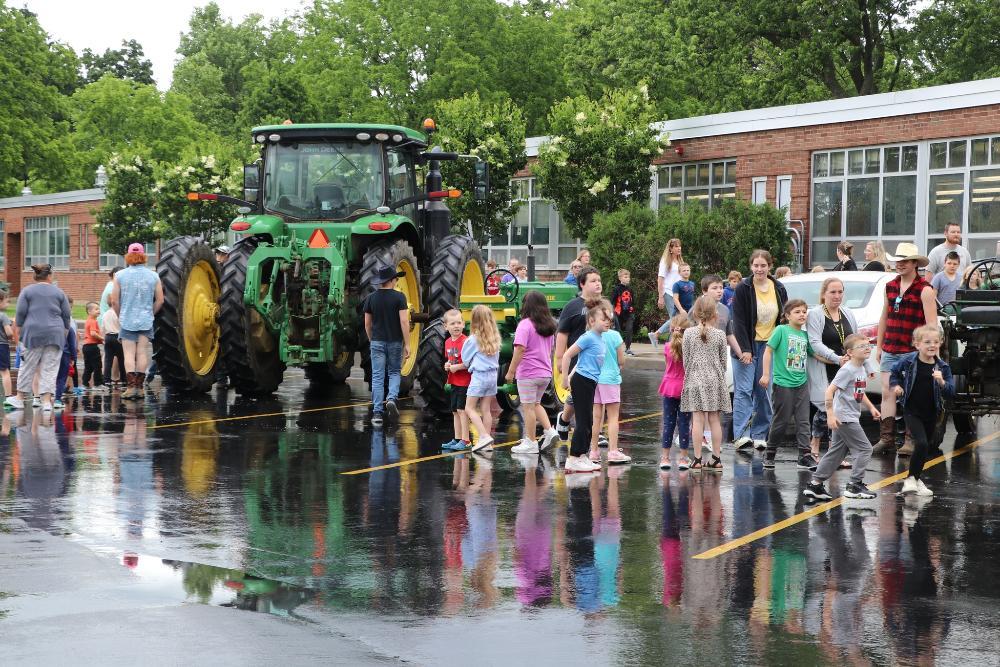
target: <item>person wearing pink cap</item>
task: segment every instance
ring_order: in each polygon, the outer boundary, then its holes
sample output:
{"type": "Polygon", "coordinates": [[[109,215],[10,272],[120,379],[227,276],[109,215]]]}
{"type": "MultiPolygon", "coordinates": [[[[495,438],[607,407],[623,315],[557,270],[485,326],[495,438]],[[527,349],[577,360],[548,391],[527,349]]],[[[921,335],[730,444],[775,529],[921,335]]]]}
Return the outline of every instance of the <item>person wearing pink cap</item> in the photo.
{"type": "Polygon", "coordinates": [[[163,306],[164,294],[158,274],[145,266],[147,260],[144,246],[138,242],[128,246],[125,258],[126,267],[114,276],[114,284],[108,303],[118,315],[120,324],[120,339],[124,352],[127,389],[121,397],[127,399],[140,399],[143,394],[143,383],[149,360],[149,343],[154,337],[153,327],[155,314],[163,306]]]}

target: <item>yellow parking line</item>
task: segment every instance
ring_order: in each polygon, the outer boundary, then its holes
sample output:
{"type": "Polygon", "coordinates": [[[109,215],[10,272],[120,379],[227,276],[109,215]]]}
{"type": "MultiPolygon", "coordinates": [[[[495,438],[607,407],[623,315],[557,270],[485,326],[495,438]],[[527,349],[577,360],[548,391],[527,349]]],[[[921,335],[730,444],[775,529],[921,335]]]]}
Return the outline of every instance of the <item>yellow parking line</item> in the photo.
{"type": "MultiPolygon", "coordinates": [[[[293,417],[302,414],[327,411],[371,405],[370,401],[303,409],[297,411],[283,412],[259,413],[246,415],[214,418],[208,419],[148,426],[146,430],[173,428],[204,424],[246,420],[278,416],[293,417]]],[[[397,399],[399,402],[409,400],[410,396],[397,399]]]]}
{"type": "MultiPolygon", "coordinates": [[[[813,507],[808,510],[756,531],[706,551],[693,556],[694,559],[712,559],[797,524],[819,514],[840,506],[846,498],[842,496],[813,507]]],[[[1000,437],[1000,432],[996,432],[991,435],[982,438],[949,453],[944,454],[928,461],[925,465],[925,469],[932,467],[952,458],[965,454],[984,444],[1000,437]]],[[[904,471],[880,480],[869,487],[874,491],[891,485],[902,480],[908,475],[908,471],[904,471]]]]}
{"type": "MultiPolygon", "coordinates": [[[[436,460],[452,457],[462,454],[472,452],[470,450],[457,451],[415,458],[388,464],[362,469],[341,472],[342,475],[358,475],[386,469],[395,468],[427,461],[436,460]]],[[[620,424],[628,423],[642,420],[661,415],[661,411],[620,420],[620,424]]],[[[494,443],[493,447],[494,449],[512,446],[520,442],[520,438],[500,443],[494,443]]]]}

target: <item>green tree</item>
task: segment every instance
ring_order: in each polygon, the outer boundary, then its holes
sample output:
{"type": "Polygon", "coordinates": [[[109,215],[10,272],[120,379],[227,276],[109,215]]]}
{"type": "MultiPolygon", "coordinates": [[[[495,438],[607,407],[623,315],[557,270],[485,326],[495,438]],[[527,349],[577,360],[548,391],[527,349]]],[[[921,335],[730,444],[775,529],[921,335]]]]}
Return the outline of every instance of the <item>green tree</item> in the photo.
{"type": "Polygon", "coordinates": [[[105,203],[96,214],[97,222],[93,228],[99,239],[101,248],[104,252],[122,254],[130,242],[150,242],[159,238],[165,230],[162,226],[153,222],[156,202],[154,167],[148,158],[138,154],[123,156],[111,155],[106,167],[108,176],[105,203]]]}
{"type": "Polygon", "coordinates": [[[142,46],[134,40],[123,40],[121,49],[108,49],[102,54],[98,54],[88,48],[83,51],[80,58],[83,82],[92,83],[97,81],[107,74],[117,78],[144,84],[154,84],[152,64],[150,60],[145,58],[142,46]]]}
{"type": "Polygon", "coordinates": [[[161,176],[154,186],[154,215],[160,235],[167,238],[185,235],[198,235],[209,240],[220,239],[225,233],[229,224],[237,212],[235,206],[218,202],[201,202],[193,203],[187,200],[187,194],[197,192],[224,193],[236,193],[238,186],[234,171],[230,166],[217,160],[213,154],[161,167],[161,176]]]}
{"type": "Polygon", "coordinates": [[[995,4],[978,0],[936,0],[920,12],[915,23],[916,54],[915,67],[922,84],[945,84],[1000,76],[1000,12],[995,4]]]}
{"type": "Polygon", "coordinates": [[[528,164],[524,149],[525,123],[520,110],[510,101],[494,104],[484,103],[476,92],[457,99],[438,103],[435,108],[435,119],[442,132],[432,138],[432,143],[439,143],[444,150],[475,155],[491,165],[491,190],[486,201],[479,202],[473,197],[474,163],[470,161],[442,162],[442,172],[446,185],[463,189],[463,197],[449,202],[455,226],[460,228],[466,220],[471,221],[476,236],[481,238],[504,231],[517,213],[518,204],[512,201],[510,179],[528,164]]]}
{"type": "Polygon", "coordinates": [[[582,97],[569,98],[557,104],[549,114],[549,123],[552,134],[539,150],[538,161],[533,167],[543,195],[554,202],[574,235],[584,237],[591,227],[595,214],[611,212],[630,202],[648,202],[651,182],[650,161],[664,148],[652,124],[657,116],[647,96],[645,85],[634,89],[609,91],[597,101],[582,97]]]}

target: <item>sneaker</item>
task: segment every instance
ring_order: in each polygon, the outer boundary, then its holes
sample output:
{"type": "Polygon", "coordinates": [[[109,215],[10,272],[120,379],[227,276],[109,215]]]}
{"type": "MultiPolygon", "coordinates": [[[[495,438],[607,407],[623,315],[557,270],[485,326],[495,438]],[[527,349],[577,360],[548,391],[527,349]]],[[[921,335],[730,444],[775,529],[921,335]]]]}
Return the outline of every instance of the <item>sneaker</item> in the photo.
{"type": "Polygon", "coordinates": [[[399,416],[399,411],[395,400],[387,400],[385,403],[385,413],[387,417],[392,420],[397,420],[399,416]]]}
{"type": "Polygon", "coordinates": [[[601,455],[599,450],[589,452],[588,456],[589,460],[600,465],[601,461],[601,455]]]}
{"type": "Polygon", "coordinates": [[[681,455],[677,460],[677,467],[679,471],[689,470],[691,463],[687,456],[681,455]]]}
{"type": "Polygon", "coordinates": [[[743,451],[751,449],[753,447],[754,441],[749,437],[744,436],[738,439],[733,443],[737,451],[743,451]]]}
{"type": "Polygon", "coordinates": [[[371,418],[371,424],[374,426],[381,426],[383,423],[383,417],[382,413],[374,413],[371,418]]]}
{"type": "Polygon", "coordinates": [[[463,440],[459,439],[452,447],[452,451],[465,451],[471,449],[471,441],[467,440],[463,440]]]}
{"type": "Polygon", "coordinates": [[[831,494],[825,488],[824,484],[810,480],[802,492],[805,497],[818,501],[827,501],[833,498],[831,494]]]}
{"type": "Polygon", "coordinates": [[[41,404],[41,408],[43,412],[49,412],[53,411],[53,404],[49,402],[45,402],[41,404]]]}
{"type": "Polygon", "coordinates": [[[760,439],[753,440],[754,446],[757,450],[762,451],[766,449],[767,445],[766,440],[760,439]]]}
{"type": "Polygon", "coordinates": [[[776,458],[776,453],[770,452],[765,454],[763,465],[764,469],[774,469],[776,464],[775,460],[776,458]]]}
{"type": "Polygon", "coordinates": [[[569,456],[566,461],[564,469],[567,474],[578,473],[590,473],[601,471],[601,466],[593,462],[586,456],[569,456]]]}
{"type": "Polygon", "coordinates": [[[917,482],[916,478],[912,477],[907,477],[904,481],[901,489],[899,493],[901,495],[916,495],[918,490],[917,482]]]}
{"type": "Polygon", "coordinates": [[[816,471],[818,464],[818,462],[812,454],[802,455],[798,461],[797,468],[800,470],[816,471]]]}
{"type": "Polygon", "coordinates": [[[923,482],[922,479],[916,479],[916,485],[917,489],[916,493],[918,496],[927,497],[933,496],[933,491],[928,488],[923,482]]]}
{"type": "Polygon", "coordinates": [[[561,411],[557,417],[556,431],[561,441],[567,441],[569,438],[569,432],[570,424],[564,421],[562,412],[561,411]]]}
{"type": "Polygon", "coordinates": [[[488,436],[478,439],[472,449],[473,452],[492,452],[493,450],[494,439],[488,436]]]}
{"type": "Polygon", "coordinates": [[[636,353],[629,349],[625,351],[625,355],[630,356],[636,356],[636,353]]]}
{"type": "Polygon", "coordinates": [[[81,396],[84,392],[85,391],[83,387],[74,387],[73,390],[74,395],[79,396],[81,396]]]}
{"type": "Polygon", "coordinates": [[[461,441],[455,437],[449,441],[441,445],[441,450],[453,450],[455,445],[461,441]]]}
{"type": "Polygon", "coordinates": [[[848,498],[861,499],[875,499],[878,495],[869,489],[864,482],[857,483],[851,482],[845,488],[843,495],[848,498]]]}
{"type": "Polygon", "coordinates": [[[607,461],[609,465],[619,465],[631,463],[632,458],[620,450],[615,450],[608,453],[607,461]]]}
{"type": "Polygon", "coordinates": [[[669,470],[673,467],[669,459],[660,460],[659,467],[660,470],[669,470]]]}
{"type": "Polygon", "coordinates": [[[32,407],[36,407],[34,408],[40,407],[41,403],[40,397],[35,396],[37,397],[33,397],[32,402],[32,407]]]}
{"type": "Polygon", "coordinates": [[[649,333],[648,338],[651,344],[655,347],[657,346],[659,342],[658,339],[658,335],[655,333],[649,333]]]}
{"type": "Polygon", "coordinates": [[[853,465],[850,459],[845,459],[838,465],[838,469],[852,469],[853,465]]]}
{"type": "Polygon", "coordinates": [[[55,410],[59,410],[64,409],[64,402],[61,400],[56,399],[54,402],[53,407],[55,410]]]}
{"type": "Polygon", "coordinates": [[[521,468],[527,471],[533,470],[538,467],[539,460],[537,456],[526,454],[521,454],[514,452],[512,448],[512,458],[517,461],[521,468]]]}
{"type": "Polygon", "coordinates": [[[539,454],[539,444],[533,440],[524,437],[519,443],[511,448],[511,452],[515,454],[539,454]]]}
{"type": "Polygon", "coordinates": [[[543,450],[547,449],[555,443],[560,438],[560,434],[555,429],[551,427],[543,433],[540,439],[539,445],[539,449],[543,450]]]}
{"type": "Polygon", "coordinates": [[[23,410],[25,406],[23,401],[20,397],[16,396],[9,396],[4,400],[4,405],[9,407],[15,410],[23,410]]]}
{"type": "Polygon", "coordinates": [[[603,448],[607,448],[609,445],[609,441],[607,437],[603,434],[599,434],[598,439],[598,447],[603,448]]]}

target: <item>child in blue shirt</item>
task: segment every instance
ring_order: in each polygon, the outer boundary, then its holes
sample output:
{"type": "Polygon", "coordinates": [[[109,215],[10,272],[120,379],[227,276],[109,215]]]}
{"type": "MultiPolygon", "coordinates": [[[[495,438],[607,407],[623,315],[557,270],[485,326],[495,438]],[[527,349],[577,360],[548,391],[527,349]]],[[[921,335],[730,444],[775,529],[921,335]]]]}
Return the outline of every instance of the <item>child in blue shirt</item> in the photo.
{"type": "Polygon", "coordinates": [[[695,296],[695,286],[694,282],[690,280],[691,269],[688,264],[683,263],[679,265],[679,273],[682,278],[673,284],[673,297],[675,308],[677,313],[687,315],[694,304],[695,296]]]}
{"type": "Polygon", "coordinates": [[[602,428],[602,424],[606,423],[608,435],[608,465],[631,463],[631,458],[618,448],[620,403],[621,403],[620,390],[622,380],[621,367],[625,361],[625,348],[622,335],[614,328],[601,335],[606,347],[606,352],[595,394],[593,414],[594,423],[590,448],[590,460],[596,463],[600,463],[599,434],[602,428]]]}

